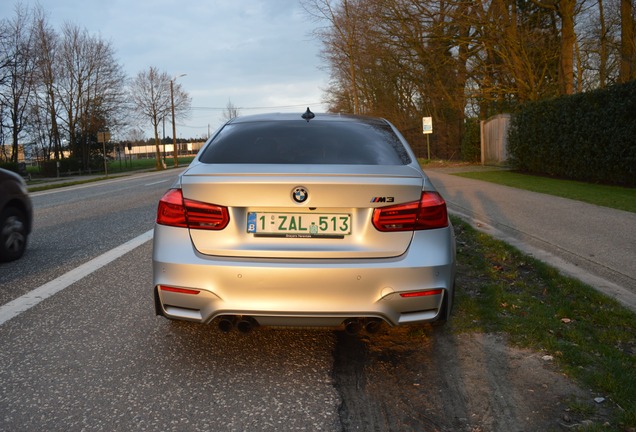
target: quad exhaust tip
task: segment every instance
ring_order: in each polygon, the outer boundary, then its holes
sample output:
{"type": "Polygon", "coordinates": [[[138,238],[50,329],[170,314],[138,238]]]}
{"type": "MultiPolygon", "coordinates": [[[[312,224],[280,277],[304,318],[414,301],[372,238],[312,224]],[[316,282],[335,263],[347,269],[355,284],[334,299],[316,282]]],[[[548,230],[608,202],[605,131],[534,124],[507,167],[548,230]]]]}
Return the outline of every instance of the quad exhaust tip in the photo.
{"type": "MultiPolygon", "coordinates": [[[[220,318],[218,322],[218,329],[224,333],[228,333],[235,328],[241,333],[246,334],[250,332],[260,324],[252,317],[248,316],[241,316],[225,315],[220,318]]],[[[383,325],[383,321],[378,318],[350,318],[344,321],[344,327],[345,333],[351,336],[357,335],[359,333],[364,329],[367,333],[372,334],[377,333],[383,325]]]]}
{"type": "Polygon", "coordinates": [[[221,332],[226,333],[230,332],[234,327],[240,332],[245,334],[250,332],[254,327],[258,326],[258,324],[254,318],[247,316],[228,316],[230,315],[219,318],[218,327],[221,332]]]}
{"type": "Polygon", "coordinates": [[[370,320],[366,320],[365,327],[366,332],[372,334],[374,334],[378,332],[382,326],[383,322],[379,319],[368,319],[370,320]]]}
{"type": "Polygon", "coordinates": [[[345,333],[352,336],[357,335],[363,328],[367,333],[372,334],[377,333],[380,329],[383,323],[381,319],[375,318],[363,319],[353,318],[351,319],[347,319],[344,323],[345,333]]]}
{"type": "Polygon", "coordinates": [[[249,317],[242,317],[236,322],[236,327],[238,331],[245,334],[251,332],[254,326],[258,324],[256,322],[253,318],[249,317]]]}
{"type": "Polygon", "coordinates": [[[345,333],[351,336],[357,335],[362,329],[362,324],[360,320],[358,319],[349,319],[344,322],[344,325],[345,333]]]}
{"type": "Polygon", "coordinates": [[[236,317],[232,316],[224,316],[219,320],[218,325],[218,327],[221,332],[226,333],[230,332],[234,327],[236,321],[236,317]]]}

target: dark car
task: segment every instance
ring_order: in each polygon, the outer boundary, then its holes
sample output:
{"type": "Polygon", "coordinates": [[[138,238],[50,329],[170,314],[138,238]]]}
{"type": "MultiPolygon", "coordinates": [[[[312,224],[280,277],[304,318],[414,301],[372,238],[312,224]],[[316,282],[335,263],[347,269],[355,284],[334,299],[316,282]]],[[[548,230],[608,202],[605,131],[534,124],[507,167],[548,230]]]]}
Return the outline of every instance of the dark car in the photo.
{"type": "Polygon", "coordinates": [[[26,248],[28,235],[30,234],[32,227],[32,207],[25,181],[16,173],[0,168],[0,262],[16,260],[22,256],[26,248]]]}

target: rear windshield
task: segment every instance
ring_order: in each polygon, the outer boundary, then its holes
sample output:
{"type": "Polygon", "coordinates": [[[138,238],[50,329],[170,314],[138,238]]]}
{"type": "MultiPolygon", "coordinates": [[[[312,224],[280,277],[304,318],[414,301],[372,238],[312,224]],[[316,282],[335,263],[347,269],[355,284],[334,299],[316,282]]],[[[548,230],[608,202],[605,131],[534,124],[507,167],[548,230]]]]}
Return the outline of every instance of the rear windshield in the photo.
{"type": "Polygon", "coordinates": [[[337,122],[317,121],[309,122],[293,120],[291,121],[252,122],[228,124],[220,131],[203,151],[199,158],[200,162],[212,164],[338,164],[361,165],[405,165],[411,162],[409,155],[401,142],[389,125],[383,122],[372,123],[335,121],[337,122]]]}

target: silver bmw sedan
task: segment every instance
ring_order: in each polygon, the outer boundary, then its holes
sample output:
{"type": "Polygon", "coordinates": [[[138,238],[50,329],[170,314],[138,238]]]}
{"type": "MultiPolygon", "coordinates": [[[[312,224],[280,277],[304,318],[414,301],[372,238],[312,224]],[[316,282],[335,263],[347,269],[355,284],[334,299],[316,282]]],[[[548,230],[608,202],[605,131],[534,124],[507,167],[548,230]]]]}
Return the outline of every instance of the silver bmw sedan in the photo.
{"type": "Polygon", "coordinates": [[[210,323],[214,321],[222,331],[248,331],[257,326],[341,327],[352,335],[363,329],[372,333],[385,323],[391,326],[448,320],[453,305],[455,272],[455,241],[444,200],[431,184],[404,138],[392,124],[382,119],[349,115],[313,114],[309,109],[303,114],[274,114],[239,117],[229,121],[209,139],[194,160],[159,202],[153,242],[153,285],[156,313],[170,319],[210,323]]]}

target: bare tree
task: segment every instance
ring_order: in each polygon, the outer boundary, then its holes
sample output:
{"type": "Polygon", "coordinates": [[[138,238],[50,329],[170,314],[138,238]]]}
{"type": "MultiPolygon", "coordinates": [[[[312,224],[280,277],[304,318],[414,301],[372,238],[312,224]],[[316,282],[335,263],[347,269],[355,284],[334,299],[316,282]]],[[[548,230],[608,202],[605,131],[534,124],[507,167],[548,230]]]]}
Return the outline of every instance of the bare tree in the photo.
{"type": "Polygon", "coordinates": [[[610,84],[618,82],[620,70],[620,11],[619,2],[612,0],[597,0],[595,4],[591,4],[580,13],[577,18],[577,62],[575,67],[576,77],[576,91],[581,92],[604,87],[610,84]]]}
{"type": "Polygon", "coordinates": [[[97,141],[97,133],[108,129],[121,121],[122,113],[125,106],[124,101],[125,91],[124,84],[125,78],[120,65],[114,60],[114,53],[110,44],[97,37],[90,35],[87,30],[67,23],[63,29],[59,55],[56,59],[58,76],[56,85],[57,97],[64,115],[60,116],[68,135],[70,150],[75,157],[80,157],[85,168],[90,167],[90,153],[100,151],[97,141]]]}
{"type": "Polygon", "coordinates": [[[458,20],[472,15],[473,2],[452,2],[401,0],[373,0],[363,2],[350,2],[347,9],[332,8],[335,23],[339,21],[355,24],[356,37],[352,38],[340,31],[322,31],[320,35],[324,43],[324,56],[329,63],[332,74],[332,83],[328,91],[331,101],[330,110],[356,112],[390,118],[416,147],[423,139],[421,132],[421,117],[434,116],[437,126],[434,140],[439,156],[450,156],[458,153],[465,106],[465,88],[467,77],[467,63],[471,49],[468,40],[474,24],[470,19],[458,20]],[[355,87],[357,99],[350,97],[351,89],[352,63],[355,74],[355,87]],[[355,48],[342,49],[352,43],[356,44],[355,48]]]}
{"type": "MultiPolygon", "coordinates": [[[[166,72],[161,72],[155,67],[151,67],[147,70],[139,72],[134,79],[130,90],[135,108],[140,117],[145,121],[149,121],[153,128],[156,151],[156,165],[157,169],[163,169],[164,166],[161,160],[161,154],[158,130],[159,123],[171,115],[172,108],[170,90],[171,79],[166,72]]],[[[173,81],[173,90],[175,117],[182,117],[187,114],[190,108],[190,99],[187,93],[183,89],[181,85],[173,81]]]]}
{"type": "Polygon", "coordinates": [[[57,77],[56,70],[56,58],[59,42],[59,38],[57,34],[48,24],[45,13],[39,6],[35,11],[34,33],[37,59],[37,79],[38,89],[32,110],[34,114],[32,127],[37,142],[41,144],[44,158],[49,159],[52,153],[55,160],[59,160],[62,155],[60,129],[58,125],[58,110],[59,106],[56,85],[57,77]]]}
{"type": "MultiPolygon", "coordinates": [[[[9,156],[4,145],[6,140],[5,128],[6,118],[7,108],[2,101],[3,97],[4,96],[0,95],[0,160],[5,160],[9,159],[9,156]]],[[[0,92],[4,93],[9,76],[9,67],[11,60],[7,52],[6,54],[3,48],[0,52],[0,92]]],[[[5,20],[0,20],[0,47],[6,46],[8,42],[8,26],[5,20]]]]}
{"type": "Polygon", "coordinates": [[[561,36],[559,71],[560,94],[572,94],[574,91],[574,51],[576,39],[575,28],[575,20],[577,9],[577,0],[532,0],[533,3],[543,8],[555,11],[560,19],[561,23],[560,30],[561,36]]]}
{"type": "Polygon", "coordinates": [[[125,77],[120,66],[114,59],[114,52],[110,44],[97,37],[92,36],[85,30],[71,24],[64,25],[61,37],[48,25],[45,12],[39,5],[29,11],[17,5],[15,17],[10,20],[3,20],[0,27],[0,108],[3,130],[10,130],[13,149],[11,159],[17,161],[18,141],[29,138],[42,148],[42,155],[48,159],[52,152],[56,160],[62,156],[61,142],[63,136],[69,140],[71,156],[81,159],[84,167],[89,166],[91,152],[97,153],[96,136],[98,131],[117,128],[125,120],[124,85],[125,77]]]}
{"type": "Polygon", "coordinates": [[[222,120],[226,122],[230,120],[239,116],[240,115],[240,111],[238,107],[236,107],[232,102],[229,98],[225,109],[223,112],[222,116],[222,120]]]}
{"type": "MultiPolygon", "coordinates": [[[[361,42],[364,34],[363,27],[364,15],[362,11],[365,5],[365,0],[343,0],[339,2],[332,0],[304,0],[303,5],[308,14],[318,20],[329,23],[329,27],[318,30],[317,34],[328,46],[325,52],[344,61],[341,64],[340,72],[345,70],[349,83],[347,90],[353,106],[353,113],[361,113],[361,108],[359,98],[358,77],[357,66],[359,59],[361,42]]],[[[341,73],[339,77],[345,76],[341,73]]]]}
{"type": "Polygon", "coordinates": [[[13,19],[3,22],[3,36],[0,40],[0,50],[2,57],[0,61],[3,76],[1,80],[0,95],[0,111],[3,115],[2,120],[2,132],[7,128],[10,132],[11,149],[10,161],[18,162],[18,148],[19,141],[28,121],[28,109],[30,101],[34,93],[34,75],[36,67],[31,14],[23,7],[18,5],[13,19]]]}
{"type": "Polygon", "coordinates": [[[159,123],[169,115],[171,107],[170,102],[170,91],[169,87],[170,79],[166,72],[160,72],[154,67],[150,67],[147,71],[143,71],[138,73],[133,82],[131,90],[132,97],[137,111],[142,118],[149,120],[153,128],[156,150],[156,169],[163,169],[163,164],[161,160],[161,151],[159,145],[159,140],[158,129],[159,123]]]}
{"type": "Polygon", "coordinates": [[[554,23],[557,19],[555,10],[539,7],[529,1],[521,7],[519,3],[511,0],[495,0],[486,8],[480,9],[478,29],[474,37],[475,43],[479,48],[478,54],[472,58],[472,77],[477,86],[476,99],[480,101],[480,111],[482,118],[507,110],[516,103],[556,96],[559,92],[559,54],[560,38],[554,23]]]}
{"type": "Polygon", "coordinates": [[[133,127],[128,130],[128,132],[125,138],[129,141],[136,144],[143,142],[145,138],[144,133],[142,129],[137,127],[133,127]]]}
{"type": "Polygon", "coordinates": [[[420,125],[422,116],[432,116],[437,126],[433,139],[439,155],[446,158],[458,153],[465,115],[469,106],[484,117],[506,110],[518,102],[554,96],[562,92],[571,92],[572,78],[573,47],[571,39],[576,0],[548,0],[522,3],[511,0],[495,0],[488,2],[462,2],[431,0],[374,0],[337,2],[333,0],[306,0],[302,3],[309,14],[327,24],[316,34],[323,42],[323,56],[327,61],[332,79],[327,92],[330,102],[330,110],[382,115],[392,120],[413,141],[421,141],[420,125]],[[562,52],[570,52],[568,66],[565,58],[562,52]],[[563,35],[567,36],[567,45],[563,44],[563,35]]]}

